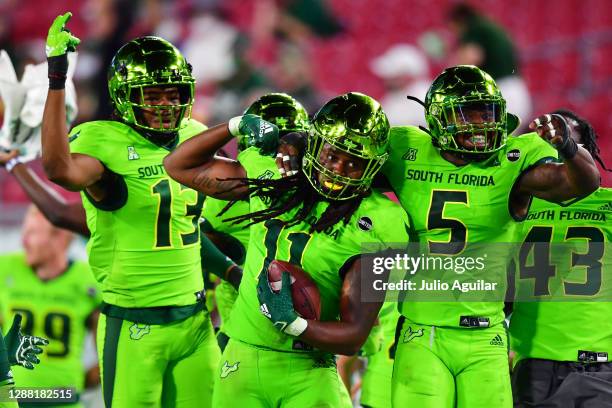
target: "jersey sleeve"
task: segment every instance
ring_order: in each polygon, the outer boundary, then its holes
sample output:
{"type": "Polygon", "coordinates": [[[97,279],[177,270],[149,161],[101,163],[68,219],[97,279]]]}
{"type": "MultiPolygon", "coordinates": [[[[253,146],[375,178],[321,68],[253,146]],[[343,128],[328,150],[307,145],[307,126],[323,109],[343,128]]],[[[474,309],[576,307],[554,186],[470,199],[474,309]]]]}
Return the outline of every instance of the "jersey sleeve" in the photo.
{"type": "Polygon", "coordinates": [[[521,172],[523,172],[542,163],[558,161],[558,153],[555,148],[554,148],[535,133],[530,133],[514,137],[510,137],[508,140],[508,152],[512,152],[514,150],[518,150],[520,154],[521,166],[521,172]]]}
{"type": "Polygon", "coordinates": [[[409,242],[409,220],[407,214],[400,205],[385,197],[384,197],[379,209],[376,213],[376,227],[374,231],[377,239],[380,243],[384,244],[385,249],[390,247],[397,248],[399,243],[402,246],[409,242]]]}
{"type": "Polygon", "coordinates": [[[239,153],[237,159],[245,169],[248,178],[271,179],[276,179],[281,177],[276,166],[275,159],[269,156],[264,156],[260,154],[258,148],[254,147],[246,149],[239,153]]]}
{"type": "Polygon", "coordinates": [[[108,129],[105,130],[103,125],[99,124],[96,122],[87,122],[73,128],[69,134],[69,144],[70,152],[82,154],[94,157],[104,163],[108,161],[105,156],[104,142],[105,136],[108,132],[108,129]]]}
{"type": "Polygon", "coordinates": [[[224,218],[217,215],[228,205],[229,201],[224,200],[216,199],[212,197],[206,197],[203,206],[201,216],[208,224],[212,229],[217,230],[222,230],[224,225],[228,225],[221,220],[224,218]]]}
{"type": "Polygon", "coordinates": [[[207,126],[200,122],[191,118],[188,122],[186,127],[180,130],[180,136],[182,140],[185,140],[195,136],[207,130],[207,126]]]}

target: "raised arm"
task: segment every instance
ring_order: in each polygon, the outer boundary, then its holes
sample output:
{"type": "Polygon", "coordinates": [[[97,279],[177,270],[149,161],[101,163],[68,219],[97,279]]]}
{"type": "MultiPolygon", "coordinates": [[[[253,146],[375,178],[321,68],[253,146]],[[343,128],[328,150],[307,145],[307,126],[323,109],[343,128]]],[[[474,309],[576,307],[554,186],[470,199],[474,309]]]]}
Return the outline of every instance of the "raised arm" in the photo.
{"type": "Polygon", "coordinates": [[[539,117],[530,124],[530,128],[535,130],[541,137],[548,141],[558,150],[563,163],[547,163],[539,165],[524,174],[516,186],[516,193],[525,196],[532,195],[541,199],[554,202],[562,202],[573,198],[588,195],[599,187],[600,179],[600,174],[592,157],[588,151],[576,144],[571,135],[572,130],[561,115],[554,114],[539,117]]]}
{"type": "Polygon", "coordinates": [[[79,191],[91,186],[101,179],[105,169],[101,162],[92,157],[80,154],[71,154],[68,145],[65,104],[65,84],[68,67],[67,52],[74,51],[76,46],[80,41],[66,30],[65,25],[71,16],[70,12],[56,18],[49,30],[46,46],[48,61],[49,89],[45,105],[41,130],[43,167],[50,180],[71,191],[79,191]]]}
{"type": "Polygon", "coordinates": [[[356,354],[366,340],[377,318],[382,302],[374,303],[361,302],[361,261],[358,259],[353,262],[345,276],[341,290],[340,305],[340,321],[327,321],[307,320],[298,316],[293,307],[289,285],[290,279],[287,272],[283,272],[283,279],[280,292],[276,294],[272,292],[267,281],[267,276],[263,273],[259,276],[258,291],[259,300],[263,310],[266,310],[273,323],[287,334],[298,337],[316,348],[337,354],[350,355],[356,354]]]}
{"type": "Polygon", "coordinates": [[[188,140],[180,145],[164,159],[164,166],[171,177],[184,185],[216,198],[228,200],[235,200],[245,198],[248,193],[247,187],[239,181],[230,179],[246,178],[246,171],[239,162],[214,155],[217,151],[234,137],[241,137],[248,138],[247,145],[265,148],[264,144],[269,139],[278,138],[278,129],[273,125],[254,115],[245,115],[241,117],[233,118],[230,122],[213,127],[199,135],[188,140]]]}
{"type": "Polygon", "coordinates": [[[47,219],[56,227],[63,228],[87,237],[91,234],[87,226],[84,208],[80,202],[68,203],[65,199],[46,183],[25,163],[21,163],[16,155],[16,152],[6,153],[0,151],[0,166],[4,166],[9,173],[12,174],[31,200],[40,210],[47,219]]]}

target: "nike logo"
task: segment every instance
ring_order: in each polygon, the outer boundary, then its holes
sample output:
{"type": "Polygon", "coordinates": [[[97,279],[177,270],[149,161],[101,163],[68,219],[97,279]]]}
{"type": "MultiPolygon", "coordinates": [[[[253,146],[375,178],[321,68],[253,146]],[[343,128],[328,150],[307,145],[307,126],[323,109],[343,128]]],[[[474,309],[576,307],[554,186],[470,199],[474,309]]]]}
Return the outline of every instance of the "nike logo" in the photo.
{"type": "Polygon", "coordinates": [[[230,366],[226,360],[221,368],[221,372],[220,376],[221,378],[225,378],[230,374],[238,370],[240,362],[236,362],[236,363],[230,366]]]}

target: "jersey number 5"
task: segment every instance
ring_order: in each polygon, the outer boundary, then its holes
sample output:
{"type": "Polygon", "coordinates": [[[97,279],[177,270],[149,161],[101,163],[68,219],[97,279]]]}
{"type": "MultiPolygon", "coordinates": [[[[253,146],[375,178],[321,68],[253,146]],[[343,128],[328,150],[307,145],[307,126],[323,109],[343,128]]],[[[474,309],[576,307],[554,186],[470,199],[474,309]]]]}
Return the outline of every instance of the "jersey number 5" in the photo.
{"type": "Polygon", "coordinates": [[[427,220],[427,229],[430,231],[436,229],[450,229],[450,237],[448,241],[443,242],[428,240],[429,251],[433,254],[454,255],[461,253],[464,249],[466,245],[467,235],[467,226],[458,220],[453,218],[444,218],[444,209],[447,203],[453,203],[468,204],[468,196],[466,191],[457,191],[433,190],[430,207],[427,220]]]}

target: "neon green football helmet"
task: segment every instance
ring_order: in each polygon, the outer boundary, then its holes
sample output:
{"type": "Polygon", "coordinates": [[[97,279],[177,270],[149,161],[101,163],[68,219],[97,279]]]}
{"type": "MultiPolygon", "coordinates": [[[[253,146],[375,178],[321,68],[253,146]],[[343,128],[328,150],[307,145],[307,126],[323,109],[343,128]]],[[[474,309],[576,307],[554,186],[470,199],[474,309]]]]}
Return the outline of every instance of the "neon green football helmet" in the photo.
{"type": "Polygon", "coordinates": [[[302,170],[311,184],[319,194],[329,199],[338,200],[347,200],[364,193],[370,188],[374,177],[380,169],[388,157],[389,130],[390,126],[386,115],[377,101],[366,95],[354,91],[334,98],[327,102],[315,115],[311,124],[307,145],[304,155],[302,170]],[[326,144],[358,158],[364,159],[366,164],[363,172],[360,178],[352,178],[340,175],[327,168],[320,160],[321,154],[326,144]],[[322,185],[319,178],[319,174],[327,181],[326,185],[322,185]]]}
{"type": "Polygon", "coordinates": [[[244,114],[252,114],[260,116],[265,120],[276,125],[279,129],[281,135],[292,132],[300,132],[307,131],[309,127],[309,120],[307,112],[300,102],[291,96],[285,93],[269,93],[262,96],[254,102],[245,110],[244,114]]]}
{"type": "Polygon", "coordinates": [[[467,65],[461,65],[446,69],[434,80],[426,95],[425,101],[426,121],[434,142],[441,150],[452,151],[476,158],[485,158],[502,148],[505,144],[508,136],[518,125],[518,118],[506,112],[506,102],[492,77],[488,74],[475,66],[467,65]],[[461,143],[457,140],[460,136],[469,143],[461,143]]]}
{"type": "Polygon", "coordinates": [[[112,60],[108,73],[108,82],[109,92],[114,106],[120,118],[125,122],[145,130],[167,133],[175,132],[186,125],[186,121],[190,118],[193,102],[195,81],[191,72],[191,67],[176,47],[169,42],[159,37],[148,36],[135,39],[121,47],[112,60]],[[167,105],[149,104],[144,103],[144,90],[149,87],[161,87],[166,88],[177,87],[180,103],[167,105]],[[153,127],[145,121],[143,114],[144,109],[155,112],[158,118],[159,127],[153,127]],[[173,126],[163,127],[162,118],[169,118],[173,126]]]}

